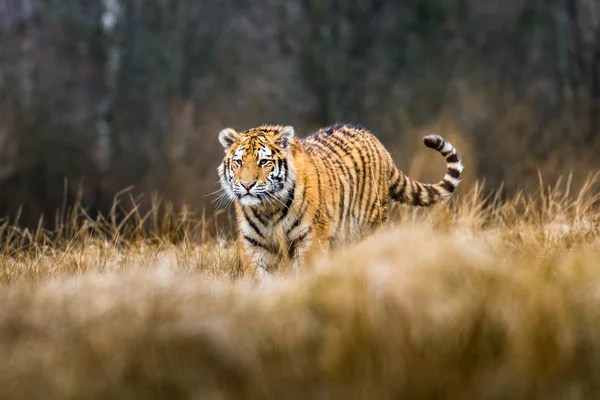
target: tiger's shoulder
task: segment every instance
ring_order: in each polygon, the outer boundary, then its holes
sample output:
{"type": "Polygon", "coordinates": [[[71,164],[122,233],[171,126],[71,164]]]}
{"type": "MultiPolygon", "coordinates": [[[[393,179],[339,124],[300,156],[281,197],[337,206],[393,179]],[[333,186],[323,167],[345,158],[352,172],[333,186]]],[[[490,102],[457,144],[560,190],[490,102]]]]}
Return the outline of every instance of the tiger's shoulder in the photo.
{"type": "Polygon", "coordinates": [[[358,137],[367,135],[368,136],[373,135],[370,131],[361,125],[357,124],[342,124],[340,123],[327,126],[319,129],[309,136],[304,139],[308,141],[311,140],[316,140],[329,138],[333,136],[339,136],[358,137]]]}
{"type": "Polygon", "coordinates": [[[377,140],[373,133],[361,125],[355,124],[333,124],[319,129],[307,137],[297,139],[301,147],[310,150],[317,150],[320,148],[333,146],[337,148],[349,148],[356,144],[368,141],[377,140]]]}

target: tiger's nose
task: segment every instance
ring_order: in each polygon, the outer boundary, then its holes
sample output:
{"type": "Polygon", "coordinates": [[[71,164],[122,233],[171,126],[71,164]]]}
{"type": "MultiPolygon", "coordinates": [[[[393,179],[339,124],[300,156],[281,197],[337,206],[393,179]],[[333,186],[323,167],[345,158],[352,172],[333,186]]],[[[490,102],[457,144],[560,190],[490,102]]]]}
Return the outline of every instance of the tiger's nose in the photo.
{"type": "Polygon", "coordinates": [[[248,191],[256,184],[256,181],[251,181],[253,182],[240,182],[243,187],[248,191]]]}

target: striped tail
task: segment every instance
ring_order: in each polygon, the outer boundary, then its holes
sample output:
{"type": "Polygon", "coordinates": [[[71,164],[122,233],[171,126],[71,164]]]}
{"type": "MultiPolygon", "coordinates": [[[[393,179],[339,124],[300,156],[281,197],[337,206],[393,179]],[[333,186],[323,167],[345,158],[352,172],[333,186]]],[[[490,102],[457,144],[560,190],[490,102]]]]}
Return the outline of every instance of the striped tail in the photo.
{"type": "Polygon", "coordinates": [[[444,200],[449,198],[457,188],[460,182],[460,177],[463,167],[455,148],[448,142],[438,135],[429,135],[424,138],[424,144],[428,147],[438,151],[446,158],[447,166],[447,170],[443,179],[438,184],[424,184],[410,179],[395,167],[391,173],[390,197],[394,200],[399,202],[416,206],[430,206],[444,200]]]}

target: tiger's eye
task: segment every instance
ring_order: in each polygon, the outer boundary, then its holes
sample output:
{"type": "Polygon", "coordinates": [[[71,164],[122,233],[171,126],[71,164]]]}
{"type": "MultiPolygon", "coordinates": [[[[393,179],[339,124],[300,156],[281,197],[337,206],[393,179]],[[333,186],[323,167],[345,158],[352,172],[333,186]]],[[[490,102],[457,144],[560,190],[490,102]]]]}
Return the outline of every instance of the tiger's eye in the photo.
{"type": "Polygon", "coordinates": [[[263,159],[261,160],[260,160],[258,164],[260,168],[261,167],[265,167],[269,165],[270,165],[271,161],[272,160],[263,159]]]}
{"type": "Polygon", "coordinates": [[[234,160],[234,164],[238,167],[241,167],[242,165],[242,161],[240,160],[234,160]]]}

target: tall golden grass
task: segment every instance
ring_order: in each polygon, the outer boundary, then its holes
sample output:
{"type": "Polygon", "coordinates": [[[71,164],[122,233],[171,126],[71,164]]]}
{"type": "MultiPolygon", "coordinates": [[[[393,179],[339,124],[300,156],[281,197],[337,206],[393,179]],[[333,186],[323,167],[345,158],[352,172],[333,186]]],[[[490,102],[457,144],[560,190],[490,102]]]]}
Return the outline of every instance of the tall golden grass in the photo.
{"type": "Polygon", "coordinates": [[[113,214],[93,221],[79,208],[60,214],[54,231],[20,229],[8,222],[1,226],[0,275],[0,393],[2,399],[129,398],[192,398],[205,399],[250,398],[383,399],[387,398],[566,399],[598,398],[600,392],[600,177],[596,173],[575,191],[568,178],[547,187],[540,178],[540,188],[505,199],[499,191],[490,194],[479,184],[463,189],[453,202],[430,209],[396,208],[391,222],[385,228],[356,244],[337,250],[297,277],[280,274],[271,284],[256,286],[240,278],[235,243],[221,232],[210,234],[207,220],[158,205],[143,215],[135,207],[121,220],[113,214]]]}

